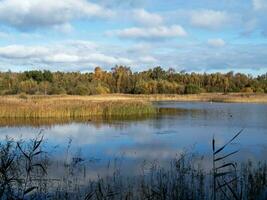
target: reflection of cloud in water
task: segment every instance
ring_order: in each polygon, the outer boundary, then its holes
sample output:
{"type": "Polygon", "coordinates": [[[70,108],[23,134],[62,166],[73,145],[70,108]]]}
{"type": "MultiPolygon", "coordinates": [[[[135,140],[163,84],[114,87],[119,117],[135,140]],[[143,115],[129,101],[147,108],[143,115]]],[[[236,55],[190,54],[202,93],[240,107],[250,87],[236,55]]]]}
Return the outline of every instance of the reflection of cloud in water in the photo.
{"type": "MultiPolygon", "coordinates": [[[[167,144],[155,143],[153,144],[140,144],[133,146],[123,146],[119,149],[121,153],[122,151],[123,153],[125,158],[128,159],[132,159],[147,160],[145,159],[154,160],[170,160],[180,155],[184,152],[184,150],[176,148],[167,144]]],[[[111,150],[107,152],[107,154],[112,155],[117,155],[118,153],[119,152],[114,152],[111,150]]]]}
{"type": "MultiPolygon", "coordinates": [[[[45,138],[50,143],[54,145],[65,145],[70,137],[73,139],[73,145],[82,148],[92,146],[100,151],[118,151],[125,145],[133,149],[137,149],[142,144],[150,147],[157,146],[165,146],[175,147],[180,149],[186,147],[196,144],[196,151],[199,151],[203,153],[211,151],[211,140],[214,134],[218,148],[232,137],[236,132],[240,130],[238,127],[204,127],[199,125],[197,121],[190,121],[186,123],[182,123],[174,119],[165,119],[163,120],[149,120],[137,123],[135,122],[126,122],[124,126],[118,129],[109,125],[103,125],[97,128],[92,124],[81,124],[73,123],[66,125],[57,125],[45,130],[44,132],[45,138]]],[[[251,129],[245,129],[244,134],[243,132],[232,147],[248,147],[251,145],[256,145],[252,148],[256,148],[261,144],[266,144],[267,135],[262,132],[258,133],[251,129]],[[253,136],[250,132],[254,132],[253,136]]],[[[12,138],[18,139],[22,138],[27,139],[31,139],[39,133],[40,129],[36,128],[0,128],[0,139],[3,140],[7,135],[12,138]]]]}

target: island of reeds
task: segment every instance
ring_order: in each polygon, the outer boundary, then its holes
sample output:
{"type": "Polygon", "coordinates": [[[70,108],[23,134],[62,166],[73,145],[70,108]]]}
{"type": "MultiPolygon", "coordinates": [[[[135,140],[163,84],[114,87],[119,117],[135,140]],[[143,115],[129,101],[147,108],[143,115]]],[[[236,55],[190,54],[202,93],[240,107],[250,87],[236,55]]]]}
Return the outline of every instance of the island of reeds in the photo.
{"type": "Polygon", "coordinates": [[[98,116],[108,118],[112,116],[114,117],[141,116],[155,114],[157,111],[150,102],[137,100],[125,101],[108,100],[96,101],[91,100],[93,99],[83,98],[78,96],[74,97],[64,96],[66,97],[61,97],[55,96],[48,98],[44,96],[26,96],[22,98],[20,97],[13,96],[11,97],[0,97],[0,118],[28,118],[32,119],[45,118],[61,118],[70,119],[85,118],[90,119],[98,116]]]}

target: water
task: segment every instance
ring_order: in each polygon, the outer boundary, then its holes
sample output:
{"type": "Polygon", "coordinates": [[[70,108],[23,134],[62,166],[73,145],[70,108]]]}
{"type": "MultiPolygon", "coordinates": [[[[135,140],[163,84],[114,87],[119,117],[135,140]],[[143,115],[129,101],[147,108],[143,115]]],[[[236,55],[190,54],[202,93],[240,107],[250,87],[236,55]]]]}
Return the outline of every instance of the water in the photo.
{"type": "MultiPolygon", "coordinates": [[[[163,108],[182,109],[181,112],[163,115],[146,119],[131,121],[123,120],[80,123],[78,122],[73,122],[65,124],[57,124],[50,126],[33,127],[28,125],[24,126],[2,126],[0,129],[0,140],[4,140],[6,136],[17,139],[22,139],[26,140],[35,137],[42,128],[45,139],[45,147],[51,156],[59,162],[65,159],[68,143],[71,142],[70,151],[72,156],[76,156],[83,157],[90,165],[91,176],[104,173],[107,169],[109,161],[119,160],[115,165],[124,165],[128,172],[133,173],[150,164],[156,162],[162,165],[167,164],[173,158],[180,155],[183,152],[193,152],[204,156],[204,160],[209,160],[212,152],[211,147],[211,141],[214,135],[218,146],[222,145],[231,138],[234,134],[244,128],[244,131],[233,144],[229,147],[228,151],[235,149],[241,150],[234,158],[242,161],[249,159],[253,161],[267,160],[267,105],[261,104],[203,103],[160,102],[154,105],[163,108]]],[[[204,163],[208,169],[210,166],[210,162],[204,163]]]]}

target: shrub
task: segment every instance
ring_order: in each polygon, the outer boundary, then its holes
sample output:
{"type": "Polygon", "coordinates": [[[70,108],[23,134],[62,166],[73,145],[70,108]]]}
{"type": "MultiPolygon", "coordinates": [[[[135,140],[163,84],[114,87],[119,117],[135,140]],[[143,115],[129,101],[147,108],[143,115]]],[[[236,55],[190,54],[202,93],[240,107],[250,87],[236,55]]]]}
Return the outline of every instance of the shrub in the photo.
{"type": "Polygon", "coordinates": [[[106,94],[110,93],[110,92],[109,88],[102,86],[97,86],[95,89],[96,94],[106,94]]]}
{"type": "Polygon", "coordinates": [[[248,93],[253,93],[253,89],[250,87],[246,87],[242,89],[241,92],[248,93]]]}
{"type": "Polygon", "coordinates": [[[86,85],[78,84],[80,85],[77,85],[74,89],[73,93],[76,95],[88,95],[89,94],[89,90],[88,87],[84,86],[86,85]]]}
{"type": "Polygon", "coordinates": [[[66,90],[64,88],[60,86],[53,85],[49,91],[48,92],[49,95],[58,94],[67,94],[66,90]]]}
{"type": "Polygon", "coordinates": [[[256,88],[255,91],[257,93],[264,93],[265,92],[264,89],[260,88],[256,88]]]}
{"type": "Polygon", "coordinates": [[[199,94],[201,92],[201,88],[199,86],[192,84],[188,84],[187,86],[186,84],[185,90],[185,94],[199,94]]]}

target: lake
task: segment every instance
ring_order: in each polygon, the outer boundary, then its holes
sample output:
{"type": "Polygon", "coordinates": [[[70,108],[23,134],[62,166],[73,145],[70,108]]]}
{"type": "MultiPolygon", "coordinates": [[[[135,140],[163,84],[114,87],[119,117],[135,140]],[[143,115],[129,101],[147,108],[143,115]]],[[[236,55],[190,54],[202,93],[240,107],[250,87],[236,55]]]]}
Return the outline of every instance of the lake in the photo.
{"type": "MultiPolygon", "coordinates": [[[[123,166],[127,169],[127,173],[138,173],[142,167],[149,168],[153,162],[164,166],[173,158],[178,156],[184,152],[192,152],[205,157],[201,159],[209,161],[212,154],[211,141],[214,136],[217,146],[222,145],[242,129],[244,129],[242,133],[227,150],[229,151],[234,149],[241,150],[232,159],[243,161],[252,160],[252,161],[267,160],[267,104],[261,104],[217,103],[199,102],[194,103],[188,102],[156,102],[155,106],[166,109],[179,109],[178,112],[165,113],[161,115],[138,120],[121,120],[89,122],[71,122],[37,127],[23,124],[10,126],[2,125],[0,129],[0,140],[4,140],[6,136],[16,139],[21,139],[25,140],[34,138],[41,130],[44,135],[45,141],[45,147],[51,157],[59,162],[67,158],[66,154],[84,158],[89,164],[90,177],[94,177],[105,172],[110,162],[117,162],[116,165],[123,166]]],[[[211,164],[210,162],[203,162],[206,168],[210,168],[211,164]]]]}

